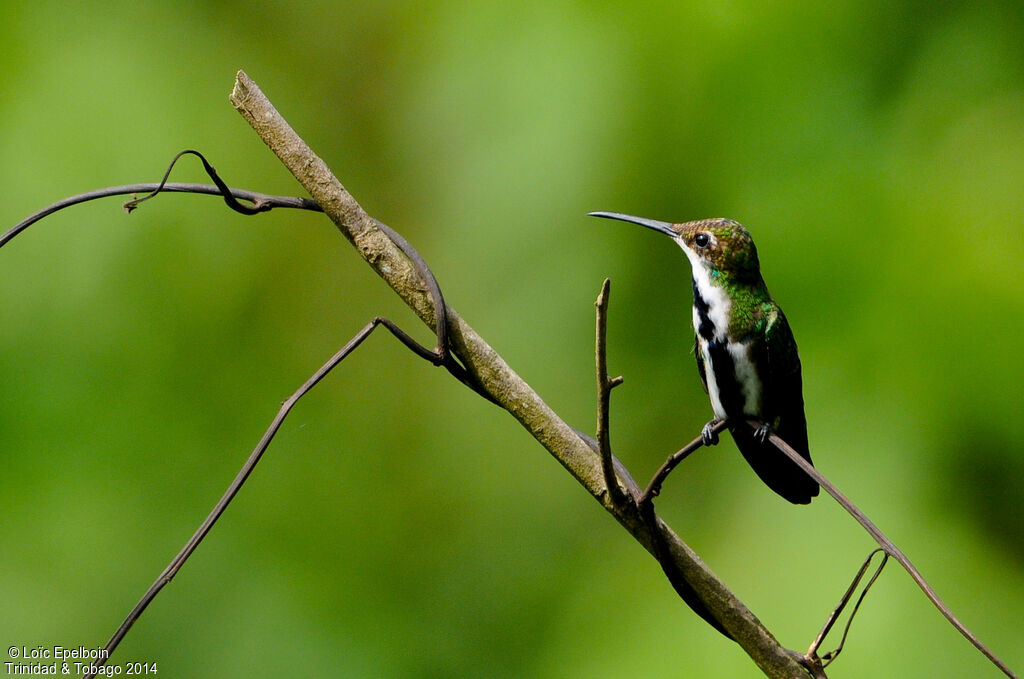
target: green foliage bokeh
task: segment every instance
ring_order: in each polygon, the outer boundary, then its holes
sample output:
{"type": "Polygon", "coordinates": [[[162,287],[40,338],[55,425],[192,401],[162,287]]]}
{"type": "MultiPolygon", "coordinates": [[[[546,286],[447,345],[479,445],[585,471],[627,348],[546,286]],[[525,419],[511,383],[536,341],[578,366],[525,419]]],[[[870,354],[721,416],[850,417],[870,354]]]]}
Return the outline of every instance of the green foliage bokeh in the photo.
{"type": "MultiPolygon", "coordinates": [[[[747,224],[758,242],[765,278],[789,316],[801,348],[812,453],[818,466],[900,544],[963,620],[1019,673],[1024,666],[1024,511],[1024,429],[1020,428],[1024,310],[1024,15],[1017,4],[906,2],[885,3],[333,3],[9,3],[0,8],[0,176],[3,229],[60,197],[104,186],[156,180],[178,149],[200,148],[231,185],[290,196],[302,191],[226,101],[236,68],[245,69],[369,211],[404,234],[429,261],[449,301],[572,425],[593,428],[593,301],[604,276],[612,277],[609,368],[627,379],[613,398],[613,446],[637,477],[645,480],[667,454],[694,436],[711,413],[692,364],[688,264],[675,246],[642,229],[583,217],[590,210],[615,210],[675,221],[725,215],[747,224]]],[[[374,337],[299,405],[222,522],[127,637],[113,661],[157,662],[162,676],[379,676],[412,677],[757,676],[753,664],[678,602],[657,567],[511,419],[382,335],[374,337]]],[[[388,315],[428,341],[430,336],[320,215],[279,212],[244,219],[209,197],[167,195],[126,217],[113,199],[50,216],[0,252],[0,641],[19,646],[100,646],[211,507],[286,396],[374,314],[388,315]]],[[[788,647],[805,648],[873,544],[829,499],[793,508],[760,484],[728,441],[685,462],[658,501],[662,513],[788,647]]],[[[832,677],[997,676],[893,565],[867,601],[832,677]]],[[[186,160],[173,178],[203,181],[197,162],[186,160]]]]}

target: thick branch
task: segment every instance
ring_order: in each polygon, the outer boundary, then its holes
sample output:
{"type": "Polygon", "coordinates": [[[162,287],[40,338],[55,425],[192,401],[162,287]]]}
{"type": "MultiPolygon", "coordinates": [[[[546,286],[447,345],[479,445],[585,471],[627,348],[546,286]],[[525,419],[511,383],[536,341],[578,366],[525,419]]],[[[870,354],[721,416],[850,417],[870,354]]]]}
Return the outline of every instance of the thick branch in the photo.
{"type": "MultiPolygon", "coordinates": [[[[284,120],[252,80],[240,70],[230,98],[235,107],[358,250],[363,257],[429,327],[434,327],[435,315],[425,282],[405,255],[378,227],[321,160],[284,120]]],[[[647,549],[653,553],[652,536],[633,505],[617,506],[607,496],[600,456],[585,443],[573,428],[563,421],[454,310],[448,309],[448,331],[453,350],[492,398],[517,420],[647,549]]],[[[769,677],[807,677],[795,653],[782,647],[754,615],[660,518],[655,525],[675,565],[715,616],[769,677]]]]}

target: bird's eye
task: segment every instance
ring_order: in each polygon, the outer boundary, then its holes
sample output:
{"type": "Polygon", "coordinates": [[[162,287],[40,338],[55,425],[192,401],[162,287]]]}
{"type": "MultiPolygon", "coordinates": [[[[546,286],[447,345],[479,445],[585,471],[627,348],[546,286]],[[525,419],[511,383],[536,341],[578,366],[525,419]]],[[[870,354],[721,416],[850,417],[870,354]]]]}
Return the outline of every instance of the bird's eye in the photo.
{"type": "Polygon", "coordinates": [[[710,240],[709,234],[701,232],[697,234],[694,239],[695,244],[700,248],[704,248],[708,247],[710,240]]]}

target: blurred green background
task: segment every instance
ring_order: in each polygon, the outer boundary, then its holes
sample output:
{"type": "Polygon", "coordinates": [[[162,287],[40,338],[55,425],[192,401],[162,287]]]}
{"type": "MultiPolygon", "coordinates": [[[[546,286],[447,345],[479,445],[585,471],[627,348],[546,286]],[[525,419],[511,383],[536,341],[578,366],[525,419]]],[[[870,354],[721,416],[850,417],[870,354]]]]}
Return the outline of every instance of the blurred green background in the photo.
{"type": "MultiPolygon", "coordinates": [[[[612,277],[609,368],[627,379],[613,400],[613,445],[637,478],[645,481],[667,454],[694,436],[711,413],[691,360],[689,268],[677,247],[638,227],[584,218],[588,210],[615,210],[675,221],[712,216],[736,217],[755,233],[766,277],[800,342],[812,452],[819,467],[899,543],[962,619],[1018,672],[1024,671],[1024,430],[1022,420],[1024,309],[1024,16],[1018,3],[590,3],[580,2],[472,3],[60,3],[43,0],[0,8],[0,174],[3,229],[65,195],[116,184],[157,180],[177,150],[200,148],[232,186],[292,195],[302,191],[226,100],[237,68],[245,69],[369,211],[402,232],[430,262],[449,301],[571,424],[593,428],[593,301],[604,276],[612,277]]],[[[211,536],[130,633],[113,660],[157,662],[161,677],[301,676],[482,677],[758,676],[750,660],[681,605],[655,564],[513,420],[381,335],[376,335],[293,411],[263,462],[211,536]]],[[[44,220],[0,252],[0,640],[8,645],[100,646],[206,514],[288,394],[374,314],[387,314],[429,342],[427,332],[320,215],[280,212],[244,219],[209,197],[167,195],[125,217],[116,198],[78,207],[44,220]]],[[[788,647],[804,650],[873,544],[828,498],[796,509],[764,488],[729,442],[687,461],[667,485],[658,509],[788,647]]],[[[868,599],[831,677],[998,676],[893,564],[868,599]]],[[[205,181],[193,158],[174,173],[177,181],[205,181]]]]}

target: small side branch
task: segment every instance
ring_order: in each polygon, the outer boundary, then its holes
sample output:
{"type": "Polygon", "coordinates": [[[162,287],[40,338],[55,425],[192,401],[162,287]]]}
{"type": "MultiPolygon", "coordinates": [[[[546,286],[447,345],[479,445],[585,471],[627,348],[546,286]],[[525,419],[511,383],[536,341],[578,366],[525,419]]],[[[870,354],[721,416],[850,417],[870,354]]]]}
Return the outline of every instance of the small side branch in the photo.
{"type": "Polygon", "coordinates": [[[617,479],[614,467],[610,441],[609,422],[610,398],[612,390],[623,382],[623,376],[609,378],[607,370],[606,347],[607,316],[610,288],[610,279],[605,278],[595,304],[596,310],[596,371],[598,395],[598,407],[596,436],[603,474],[609,501],[613,506],[620,507],[626,506],[627,499],[617,479]]]}
{"type": "Polygon", "coordinates": [[[879,577],[887,562],[888,556],[883,549],[877,548],[870,553],[836,607],[829,616],[818,635],[811,644],[804,656],[809,664],[816,667],[827,667],[841,652],[843,648],[852,623],[863,601],[871,587],[879,577]],[[817,652],[821,644],[829,633],[837,619],[851,599],[856,589],[874,558],[879,552],[883,555],[880,563],[875,572],[866,584],[857,600],[844,628],[839,645],[833,650],[819,657],[817,652]]]}
{"type": "Polygon", "coordinates": [[[703,445],[708,438],[708,434],[717,435],[728,426],[725,420],[718,420],[708,426],[699,438],[695,439],[668,458],[657,471],[642,494],[638,502],[641,507],[652,502],[654,497],[658,496],[665,480],[672,471],[685,459],[703,445]]]}
{"type": "MultiPolygon", "coordinates": [[[[53,213],[71,206],[103,198],[122,195],[132,195],[157,191],[176,193],[191,193],[218,196],[225,196],[220,186],[203,184],[166,182],[168,183],[143,183],[110,187],[75,195],[52,204],[34,213],[0,235],[0,247],[2,247],[30,226],[53,213]]],[[[320,206],[313,200],[308,198],[270,195],[241,189],[227,189],[234,199],[247,201],[264,207],[257,212],[266,212],[273,208],[288,208],[322,212],[320,206]]]]}

